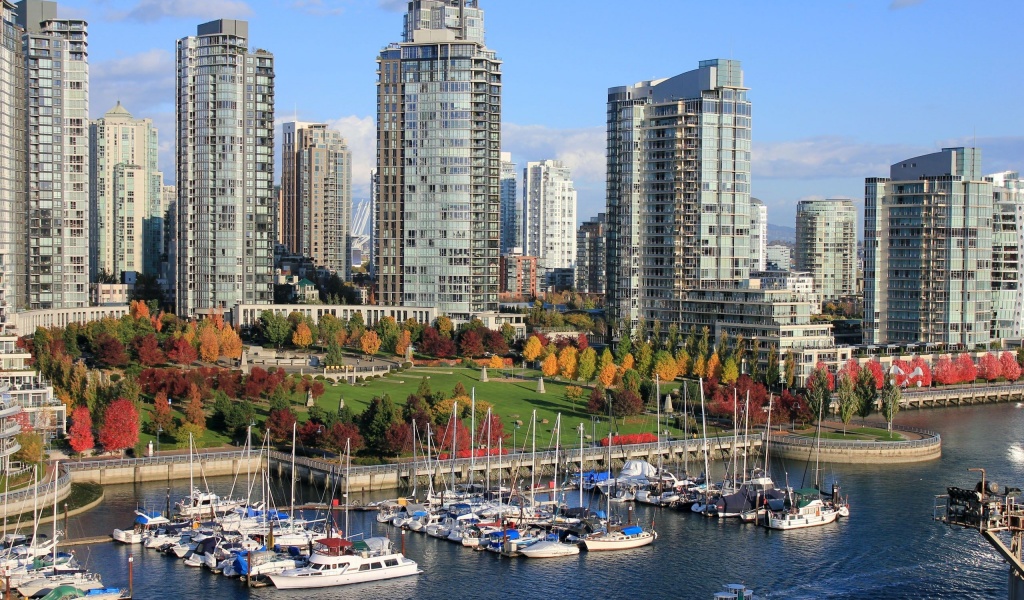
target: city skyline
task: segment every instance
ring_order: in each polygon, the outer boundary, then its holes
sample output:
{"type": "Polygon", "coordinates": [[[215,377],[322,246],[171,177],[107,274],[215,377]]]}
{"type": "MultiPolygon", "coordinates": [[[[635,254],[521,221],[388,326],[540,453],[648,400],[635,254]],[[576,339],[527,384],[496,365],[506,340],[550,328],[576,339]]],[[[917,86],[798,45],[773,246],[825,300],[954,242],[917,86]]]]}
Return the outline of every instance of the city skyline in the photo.
{"type": "MultiPolygon", "coordinates": [[[[732,31],[696,31],[681,48],[663,52],[673,14],[689,18],[714,10],[651,0],[650,8],[668,17],[645,25],[650,33],[624,53],[616,44],[573,44],[574,39],[612,38],[616,30],[642,18],[589,8],[579,1],[549,6],[533,1],[505,3],[483,1],[489,45],[498,49],[507,78],[502,147],[517,161],[560,159],[572,169],[580,198],[580,222],[604,210],[604,97],[607,87],[684,70],[698,61],[717,56],[742,60],[758,109],[753,137],[752,194],[766,201],[770,223],[791,226],[800,198],[852,198],[861,209],[863,178],[887,168],[893,161],[952,145],[981,146],[993,172],[1018,168],[1014,159],[1024,147],[1024,137],[1009,135],[1024,119],[1019,108],[995,103],[995,98],[1012,97],[1020,84],[1001,74],[1011,72],[1015,53],[1007,37],[984,35],[994,9],[1005,19],[1024,15],[1022,7],[1007,2],[984,13],[943,1],[880,0],[856,7],[799,6],[787,12],[750,3],[740,8],[749,17],[736,22],[732,31]],[[944,81],[936,75],[951,69],[969,74],[966,85],[954,87],[934,85],[899,86],[899,94],[882,93],[897,86],[907,70],[891,57],[914,45],[930,49],[905,60],[923,80],[944,81]],[[933,25],[955,19],[969,54],[956,45],[938,46],[927,36],[933,25]],[[582,69],[540,68],[552,53],[582,69]],[[583,35],[551,31],[567,20],[583,35]],[[983,84],[990,90],[980,97],[970,91],[983,84]],[[548,89],[542,105],[535,90],[548,89]],[[521,36],[528,19],[532,36],[521,36]],[[543,6],[545,20],[532,19],[543,6]]],[[[279,77],[276,121],[323,121],[341,130],[353,150],[353,197],[369,197],[369,170],[375,155],[375,101],[372,56],[398,34],[405,2],[320,1],[278,5],[230,0],[203,2],[96,2],[83,0],[60,3],[60,17],[89,20],[92,73],[92,119],[120,100],[136,117],[149,117],[164,132],[173,121],[174,42],[182,30],[216,18],[247,18],[258,43],[276,53],[279,77]],[[298,40],[335,39],[333,76],[309,85],[313,65],[303,59],[320,44],[298,40]]],[[[172,184],[173,139],[162,138],[160,167],[172,184]]]]}

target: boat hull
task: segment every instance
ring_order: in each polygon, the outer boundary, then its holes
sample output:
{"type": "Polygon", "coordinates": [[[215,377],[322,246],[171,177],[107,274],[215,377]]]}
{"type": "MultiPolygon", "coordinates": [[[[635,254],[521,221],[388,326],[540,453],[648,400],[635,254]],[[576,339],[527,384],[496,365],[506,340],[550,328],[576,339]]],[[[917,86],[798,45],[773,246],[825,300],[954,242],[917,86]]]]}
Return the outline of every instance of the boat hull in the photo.
{"type": "Polygon", "coordinates": [[[772,517],[768,521],[767,527],[771,529],[780,530],[793,530],[826,525],[835,522],[839,514],[837,511],[823,511],[819,515],[796,515],[785,518],[772,517]]]}
{"type": "Polygon", "coordinates": [[[529,558],[553,558],[577,555],[581,552],[578,545],[552,541],[540,541],[519,551],[519,555],[529,558]]]}
{"type": "Polygon", "coordinates": [[[315,575],[311,574],[299,575],[294,575],[282,573],[269,575],[271,582],[279,589],[307,589],[331,587],[391,579],[416,575],[420,573],[418,566],[415,562],[407,559],[402,559],[397,566],[364,571],[354,571],[337,574],[315,575]]]}
{"type": "Polygon", "coordinates": [[[587,551],[610,551],[631,549],[646,546],[654,542],[655,537],[652,533],[644,532],[643,534],[622,538],[611,538],[599,537],[584,539],[582,542],[587,551]]]}

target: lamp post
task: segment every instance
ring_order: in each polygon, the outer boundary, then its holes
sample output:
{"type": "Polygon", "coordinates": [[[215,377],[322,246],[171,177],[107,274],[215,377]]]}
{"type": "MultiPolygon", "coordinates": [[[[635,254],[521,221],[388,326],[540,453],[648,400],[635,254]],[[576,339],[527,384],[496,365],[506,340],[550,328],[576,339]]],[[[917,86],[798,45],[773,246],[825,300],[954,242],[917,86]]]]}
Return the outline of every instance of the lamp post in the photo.
{"type": "Polygon", "coordinates": [[[591,415],[592,425],[592,431],[593,429],[592,438],[593,442],[596,443],[598,439],[596,435],[596,426],[601,423],[598,417],[591,415]]]}
{"type": "Polygon", "coordinates": [[[160,436],[163,431],[162,426],[158,426],[156,433],[156,450],[158,454],[159,452],[160,436]]]}
{"type": "MultiPolygon", "coordinates": [[[[324,429],[323,425],[319,425],[318,428],[317,432],[318,438],[323,434],[324,430],[324,429]]],[[[326,459],[326,452],[322,447],[321,449],[323,454],[323,458],[326,459]]],[[[322,445],[322,441],[321,439],[321,443],[322,445]]]]}
{"type": "Polygon", "coordinates": [[[517,449],[516,436],[518,430],[520,429],[520,426],[517,421],[514,425],[513,436],[513,451],[514,453],[517,449]]]}

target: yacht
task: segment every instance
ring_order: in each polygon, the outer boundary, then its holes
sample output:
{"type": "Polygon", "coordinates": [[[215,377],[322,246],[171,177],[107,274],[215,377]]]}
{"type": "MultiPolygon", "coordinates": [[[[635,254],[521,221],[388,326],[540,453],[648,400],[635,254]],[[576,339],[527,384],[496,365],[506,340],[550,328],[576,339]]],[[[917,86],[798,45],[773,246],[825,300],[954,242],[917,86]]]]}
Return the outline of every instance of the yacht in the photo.
{"type": "Polygon", "coordinates": [[[301,589],[330,587],[410,576],[421,573],[416,562],[395,551],[389,538],[374,537],[354,543],[340,538],[328,538],[317,541],[307,567],[285,570],[280,573],[269,575],[270,580],[278,589],[301,589]]]}
{"type": "Polygon", "coordinates": [[[594,533],[582,538],[583,547],[590,551],[605,551],[630,549],[650,545],[657,537],[656,532],[646,530],[638,526],[629,526],[621,529],[615,529],[594,533]]]}

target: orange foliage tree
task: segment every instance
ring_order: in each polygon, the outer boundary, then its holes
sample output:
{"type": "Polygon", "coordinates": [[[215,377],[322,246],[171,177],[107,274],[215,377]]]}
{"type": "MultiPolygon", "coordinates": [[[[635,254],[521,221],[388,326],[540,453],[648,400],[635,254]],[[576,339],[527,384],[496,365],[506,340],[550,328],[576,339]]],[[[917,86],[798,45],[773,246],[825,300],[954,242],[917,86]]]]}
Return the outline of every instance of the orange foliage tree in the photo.
{"type": "Polygon", "coordinates": [[[545,377],[552,377],[557,374],[559,369],[558,360],[555,354],[552,353],[547,356],[542,363],[542,372],[545,377]]]}
{"type": "Polygon", "coordinates": [[[306,348],[313,343],[313,339],[311,330],[305,322],[300,322],[295,328],[295,330],[292,336],[292,343],[299,348],[306,348]]]}
{"type": "Polygon", "coordinates": [[[214,362],[220,357],[220,341],[218,333],[213,327],[208,326],[201,329],[199,336],[199,353],[202,360],[208,362],[214,362]]]}
{"type": "Polygon", "coordinates": [[[220,331],[220,353],[232,359],[236,359],[241,356],[242,346],[242,342],[237,332],[231,327],[226,327],[220,331]]]}
{"type": "Polygon", "coordinates": [[[371,356],[377,353],[381,345],[380,339],[375,331],[370,330],[363,334],[360,339],[360,345],[362,350],[366,355],[371,356]]]}

